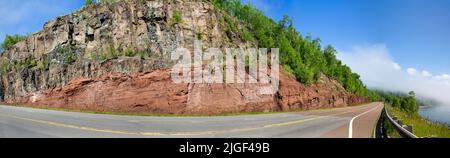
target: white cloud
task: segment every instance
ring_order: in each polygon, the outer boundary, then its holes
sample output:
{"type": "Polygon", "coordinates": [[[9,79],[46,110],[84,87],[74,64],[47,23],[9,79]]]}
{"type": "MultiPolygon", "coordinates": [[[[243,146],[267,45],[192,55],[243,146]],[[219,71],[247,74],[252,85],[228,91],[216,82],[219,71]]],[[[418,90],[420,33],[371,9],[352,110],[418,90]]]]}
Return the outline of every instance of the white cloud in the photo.
{"type": "Polygon", "coordinates": [[[423,70],[421,73],[422,76],[425,77],[432,77],[432,75],[429,71],[423,70]]]}
{"type": "Polygon", "coordinates": [[[391,91],[399,91],[404,92],[415,91],[418,96],[436,99],[447,104],[450,108],[450,74],[445,74],[434,76],[427,70],[420,71],[415,68],[409,68],[404,71],[403,72],[401,67],[389,54],[389,52],[385,45],[381,44],[376,44],[374,45],[370,45],[356,46],[348,50],[339,50],[338,57],[344,63],[351,67],[354,72],[360,74],[362,80],[368,87],[381,89],[391,91]]]}
{"type": "Polygon", "coordinates": [[[448,74],[441,74],[443,75],[438,75],[433,77],[433,79],[441,82],[445,83],[445,84],[450,86],[450,75],[448,74]]]}
{"type": "Polygon", "coordinates": [[[415,76],[417,74],[417,70],[413,68],[408,68],[407,71],[408,74],[412,76],[415,76]]]}
{"type": "Polygon", "coordinates": [[[438,80],[450,80],[450,75],[446,74],[442,74],[442,75],[435,76],[434,78],[438,80]]]}
{"type": "Polygon", "coordinates": [[[398,70],[402,70],[402,67],[397,63],[393,63],[394,69],[398,70]]]}

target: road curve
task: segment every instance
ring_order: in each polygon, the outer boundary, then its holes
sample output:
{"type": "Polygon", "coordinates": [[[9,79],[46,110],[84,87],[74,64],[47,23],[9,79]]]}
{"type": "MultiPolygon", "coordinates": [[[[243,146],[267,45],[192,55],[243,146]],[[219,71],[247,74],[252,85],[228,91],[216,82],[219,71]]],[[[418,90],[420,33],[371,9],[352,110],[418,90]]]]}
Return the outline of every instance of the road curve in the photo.
{"type": "Polygon", "coordinates": [[[171,138],[210,138],[208,137],[219,138],[350,138],[368,138],[372,137],[372,133],[383,107],[383,103],[371,103],[365,105],[325,110],[320,110],[301,112],[254,115],[230,116],[206,117],[162,117],[128,116],[104,115],[47,110],[7,106],[0,106],[0,137],[13,138],[103,138],[126,138],[130,137],[171,138]]]}

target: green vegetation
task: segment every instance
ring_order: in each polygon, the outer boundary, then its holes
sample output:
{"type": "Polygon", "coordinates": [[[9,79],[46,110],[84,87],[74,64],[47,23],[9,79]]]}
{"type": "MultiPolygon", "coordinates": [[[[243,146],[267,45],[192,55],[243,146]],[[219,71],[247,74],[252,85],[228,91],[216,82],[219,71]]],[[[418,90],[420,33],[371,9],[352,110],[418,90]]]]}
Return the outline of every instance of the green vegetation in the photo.
{"type": "Polygon", "coordinates": [[[104,3],[111,4],[121,1],[119,0],[98,0],[99,3],[104,3]]]}
{"type": "Polygon", "coordinates": [[[118,51],[112,46],[110,46],[108,50],[109,55],[108,53],[108,59],[116,59],[120,56],[121,56],[119,51],[118,51]]]}
{"type": "Polygon", "coordinates": [[[24,64],[26,68],[31,69],[29,68],[33,68],[37,66],[37,60],[33,58],[27,58],[27,60],[25,60],[25,64],[24,64]]]}
{"type": "Polygon", "coordinates": [[[286,15],[281,21],[277,22],[265,16],[260,10],[256,9],[251,4],[242,4],[240,0],[213,0],[213,3],[216,8],[225,12],[221,23],[226,25],[227,34],[238,33],[242,39],[250,41],[256,41],[259,48],[280,48],[280,61],[286,72],[292,73],[298,81],[307,84],[311,84],[317,82],[322,74],[324,74],[336,80],[340,81],[347,91],[357,95],[366,97],[373,100],[380,100],[381,98],[374,92],[367,89],[360,79],[359,75],[351,71],[351,69],[336,58],[337,51],[331,46],[327,46],[323,49],[319,38],[314,39],[309,35],[305,37],[300,34],[294,27],[292,20],[286,15]],[[236,19],[247,24],[247,29],[237,29],[237,21],[236,19]]]}
{"type": "Polygon", "coordinates": [[[49,62],[47,58],[44,58],[44,59],[38,62],[37,67],[42,70],[48,70],[49,68],[50,63],[49,62]]]}
{"type": "Polygon", "coordinates": [[[4,40],[2,44],[1,45],[2,49],[4,49],[5,50],[10,48],[17,43],[25,39],[27,37],[19,35],[15,34],[16,35],[6,35],[4,40]]]}
{"type": "Polygon", "coordinates": [[[1,67],[1,74],[4,74],[9,73],[10,69],[9,64],[8,62],[2,62],[1,67]]]}
{"type": "Polygon", "coordinates": [[[10,61],[6,60],[2,60],[0,66],[0,71],[2,74],[6,74],[12,71],[21,71],[25,69],[30,69],[37,68],[43,70],[47,70],[49,67],[49,63],[47,59],[45,58],[42,60],[38,60],[32,57],[29,57],[23,60],[16,60],[10,61]]]}
{"type": "Polygon", "coordinates": [[[96,3],[95,0],[85,0],[85,6],[87,6],[92,5],[96,3]]]}
{"type": "Polygon", "coordinates": [[[102,53],[100,54],[99,55],[99,59],[100,61],[104,61],[108,60],[108,58],[107,54],[103,53],[102,53]]]}
{"type": "Polygon", "coordinates": [[[91,55],[92,60],[98,60],[102,62],[113,59],[117,59],[122,53],[121,53],[114,48],[113,46],[109,46],[108,49],[101,53],[97,54],[96,52],[92,52],[91,55]]]}
{"type": "Polygon", "coordinates": [[[202,40],[203,38],[203,34],[199,32],[196,33],[197,39],[198,40],[202,40]]]}
{"type": "Polygon", "coordinates": [[[102,53],[97,54],[96,52],[91,52],[87,58],[91,60],[98,60],[102,62],[109,60],[116,59],[122,56],[130,57],[134,57],[138,55],[139,55],[140,58],[145,58],[146,54],[146,52],[144,51],[136,51],[133,46],[129,46],[128,48],[124,50],[120,49],[118,50],[116,49],[112,46],[110,46],[109,48],[102,53]]]}
{"type": "Polygon", "coordinates": [[[77,58],[76,59],[75,49],[71,47],[59,47],[55,50],[59,53],[63,55],[62,56],[65,58],[63,60],[64,64],[71,64],[75,62],[77,58]]]}
{"type": "MultiPolygon", "coordinates": [[[[91,6],[89,5],[100,4],[98,3],[103,4],[111,4],[121,1],[119,0],[85,0],[85,6],[91,6]]],[[[140,3],[142,0],[139,0],[140,3]]]]}
{"type": "Polygon", "coordinates": [[[182,13],[180,11],[176,10],[176,12],[175,10],[170,20],[169,24],[173,26],[174,25],[182,23],[182,13]]]}
{"type": "Polygon", "coordinates": [[[387,109],[396,117],[400,120],[402,120],[404,124],[411,125],[412,125],[414,134],[419,137],[433,137],[446,138],[450,138],[450,127],[444,124],[436,123],[437,122],[432,122],[421,117],[418,113],[414,114],[407,112],[400,107],[388,106],[387,105],[387,109]]]}
{"type": "Polygon", "coordinates": [[[130,47],[129,47],[125,50],[124,55],[128,57],[133,57],[137,55],[137,53],[130,47]]]}
{"type": "Polygon", "coordinates": [[[402,138],[402,136],[397,131],[394,126],[394,125],[391,124],[389,120],[385,117],[385,119],[383,119],[383,125],[382,123],[384,131],[384,133],[385,131],[388,137],[389,135],[389,138],[402,138]]]}
{"type": "Polygon", "coordinates": [[[146,59],[145,58],[147,55],[146,51],[139,51],[138,53],[140,58],[142,59],[146,59]]]}
{"type": "Polygon", "coordinates": [[[137,0],[138,3],[142,5],[145,5],[146,4],[146,0],[137,0]]]}
{"type": "MultiPolygon", "coordinates": [[[[383,98],[385,103],[387,104],[386,109],[394,116],[401,120],[404,124],[413,126],[413,133],[419,137],[441,137],[450,138],[450,127],[447,125],[427,120],[421,117],[419,113],[419,106],[418,102],[415,97],[415,93],[411,92],[408,94],[391,93],[378,91],[376,92],[383,98]]],[[[394,138],[401,137],[390,124],[387,120],[384,124],[388,134],[394,138]]]]}
{"type": "Polygon", "coordinates": [[[16,60],[12,61],[12,67],[8,66],[11,64],[8,62],[3,62],[2,65],[2,73],[7,73],[13,70],[16,71],[21,71],[25,69],[29,69],[34,68],[38,66],[38,61],[35,59],[31,57],[30,57],[23,60],[16,60]]]}
{"type": "Polygon", "coordinates": [[[71,51],[69,51],[65,56],[64,63],[69,64],[71,64],[76,61],[76,59],[75,54],[71,51]]]}
{"type": "Polygon", "coordinates": [[[386,103],[402,111],[403,112],[408,113],[413,115],[418,114],[419,110],[419,106],[416,100],[415,93],[416,92],[411,91],[410,93],[406,95],[404,94],[400,94],[384,92],[378,91],[377,93],[383,98],[384,98],[385,103],[386,103]]]}

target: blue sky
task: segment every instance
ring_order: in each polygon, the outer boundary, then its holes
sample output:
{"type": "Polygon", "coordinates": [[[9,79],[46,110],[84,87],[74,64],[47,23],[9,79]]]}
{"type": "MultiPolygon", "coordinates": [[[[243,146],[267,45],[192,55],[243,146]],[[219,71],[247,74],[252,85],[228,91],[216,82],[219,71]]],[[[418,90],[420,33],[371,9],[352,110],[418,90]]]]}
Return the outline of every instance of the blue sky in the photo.
{"type": "MultiPolygon", "coordinates": [[[[310,34],[314,37],[320,37],[324,44],[332,44],[339,52],[338,57],[355,71],[360,74],[363,80],[369,87],[373,87],[405,91],[414,90],[425,96],[441,96],[438,98],[448,98],[450,92],[450,0],[242,0],[253,4],[267,15],[278,21],[285,14],[289,15],[293,20],[297,29],[304,35],[310,34]]],[[[84,0],[0,0],[0,41],[3,41],[5,34],[25,34],[39,31],[45,22],[59,16],[75,11],[83,6],[84,0]]],[[[447,100],[450,106],[450,99],[447,100]]]]}
{"type": "Polygon", "coordinates": [[[83,0],[0,0],[0,41],[3,41],[5,34],[26,34],[36,32],[40,30],[46,22],[58,16],[64,15],[78,9],[82,7],[84,2],[83,0]]]}

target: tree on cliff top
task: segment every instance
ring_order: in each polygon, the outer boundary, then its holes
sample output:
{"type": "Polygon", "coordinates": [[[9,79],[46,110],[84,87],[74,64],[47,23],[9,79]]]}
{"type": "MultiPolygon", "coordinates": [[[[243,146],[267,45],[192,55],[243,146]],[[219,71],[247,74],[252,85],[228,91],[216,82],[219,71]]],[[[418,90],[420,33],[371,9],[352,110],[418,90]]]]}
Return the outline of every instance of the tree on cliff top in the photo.
{"type": "Polygon", "coordinates": [[[88,6],[100,3],[104,4],[105,3],[111,4],[114,3],[121,1],[119,0],[85,0],[85,6],[88,6]]]}
{"type": "Polygon", "coordinates": [[[2,44],[1,45],[2,49],[6,50],[6,49],[10,48],[17,43],[25,39],[25,36],[21,36],[21,35],[16,34],[14,35],[6,35],[6,36],[2,44]]]}
{"type": "Polygon", "coordinates": [[[97,2],[94,0],[85,0],[85,6],[87,6],[95,4],[97,2]]]}

